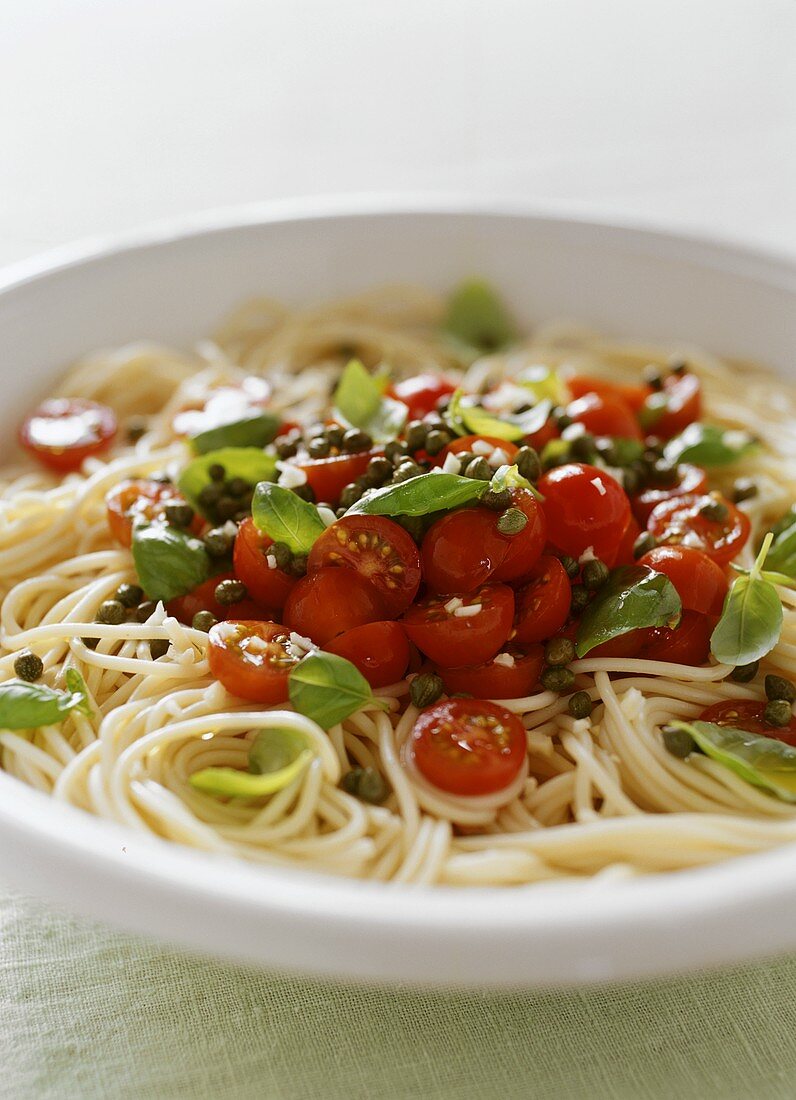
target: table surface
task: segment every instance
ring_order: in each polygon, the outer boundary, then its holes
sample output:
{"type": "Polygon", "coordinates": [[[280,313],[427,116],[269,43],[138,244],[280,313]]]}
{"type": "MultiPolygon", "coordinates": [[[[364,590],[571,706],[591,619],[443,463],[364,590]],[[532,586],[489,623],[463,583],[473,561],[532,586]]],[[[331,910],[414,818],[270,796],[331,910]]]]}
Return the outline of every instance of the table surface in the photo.
{"type": "MultiPolygon", "coordinates": [[[[365,0],[135,0],[5,0],[0,54],[0,265],[85,236],[125,231],[155,220],[271,198],[366,192],[451,192],[519,200],[531,206],[726,237],[796,255],[796,5],[790,0],[674,0],[654,6],[631,0],[404,0],[392,6],[365,0]]],[[[17,1097],[336,1097],[613,1097],[791,1098],[796,1070],[796,958],[714,975],[598,991],[461,996],[366,989],[267,974],[201,961],[57,914],[38,902],[0,895],[0,1035],[5,1057],[0,1096],[17,1097]]]]}

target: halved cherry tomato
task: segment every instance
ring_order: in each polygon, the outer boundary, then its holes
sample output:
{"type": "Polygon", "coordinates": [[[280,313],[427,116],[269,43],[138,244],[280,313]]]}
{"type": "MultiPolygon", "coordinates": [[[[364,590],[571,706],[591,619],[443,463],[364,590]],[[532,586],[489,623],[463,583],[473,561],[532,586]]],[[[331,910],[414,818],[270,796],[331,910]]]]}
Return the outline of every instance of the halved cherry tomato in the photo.
{"type": "Polygon", "coordinates": [[[596,436],[620,437],[640,440],[644,437],[631,407],[620,397],[590,392],[574,400],[567,406],[566,411],[573,421],[584,425],[587,431],[596,436]]]}
{"type": "Polygon", "coordinates": [[[689,373],[681,375],[671,374],[665,378],[662,391],[650,395],[646,400],[639,414],[642,425],[648,434],[663,439],[667,439],[679,433],[701,416],[701,384],[696,375],[689,373]]]}
{"type": "Polygon", "coordinates": [[[281,609],[296,582],[296,578],[277,567],[271,568],[268,561],[269,549],[273,544],[274,540],[258,530],[251,517],[246,517],[239,526],[234,546],[233,559],[235,573],[239,580],[243,582],[253,597],[268,607],[281,609]]]}
{"type": "Polygon", "coordinates": [[[521,698],[531,694],[538,682],[543,663],[543,648],[539,645],[533,645],[524,650],[509,643],[489,662],[480,665],[456,668],[440,668],[439,673],[448,694],[464,693],[487,699],[502,699],[521,698]],[[514,662],[509,665],[504,662],[507,656],[514,662]]]}
{"type": "Polygon", "coordinates": [[[792,717],[788,726],[776,727],[767,723],[764,718],[765,703],[752,700],[723,700],[708,707],[700,714],[699,720],[726,727],[734,728],[761,735],[796,746],[796,717],[792,717]]]}
{"type": "Polygon", "coordinates": [[[335,505],[344,487],[363,474],[372,458],[383,453],[378,450],[370,450],[349,454],[344,453],[321,459],[314,459],[300,455],[291,461],[307,475],[307,482],[314,494],[317,501],[335,505]]]}
{"type": "Polygon", "coordinates": [[[728,581],[723,569],[704,552],[688,546],[658,546],[642,556],[637,563],[664,574],[671,580],[679,595],[684,609],[711,615],[720,615],[728,587],[728,581]]]}
{"type": "Polygon", "coordinates": [[[271,385],[264,379],[257,376],[248,376],[237,385],[219,386],[210,390],[206,399],[197,407],[183,409],[174,416],[172,427],[176,435],[191,436],[260,414],[268,404],[271,394],[271,385]]]}
{"type": "Polygon", "coordinates": [[[467,508],[444,515],[430,527],[422,542],[421,553],[423,578],[433,593],[469,593],[482,586],[505,559],[509,551],[509,540],[497,532],[497,514],[484,508],[467,508]]]}
{"type": "Polygon", "coordinates": [[[516,582],[528,577],[542,554],[547,538],[547,522],[542,507],[537,499],[529,489],[517,487],[511,490],[511,507],[519,510],[526,516],[527,522],[524,528],[512,536],[501,535],[508,543],[508,550],[502,562],[496,569],[493,575],[494,580],[504,582],[516,582]]]}
{"type": "Polygon", "coordinates": [[[712,624],[705,615],[692,610],[685,610],[677,628],[659,627],[649,629],[639,655],[642,659],[668,662],[693,666],[703,665],[709,659],[712,624]]]}
{"type": "Polygon", "coordinates": [[[619,384],[593,377],[577,375],[567,379],[567,386],[574,400],[590,393],[595,393],[604,398],[620,399],[631,408],[634,412],[638,412],[652,391],[648,385],[619,384]]]}
{"type": "Polygon", "coordinates": [[[406,672],[410,657],[409,643],[404,630],[399,623],[392,621],[380,621],[353,628],[336,637],[325,645],[326,650],[345,658],[355,665],[373,688],[383,687],[400,681],[406,672]]]}
{"type": "Polygon", "coordinates": [[[569,615],[571,599],[571,586],[567,573],[559,560],[551,555],[544,555],[531,572],[531,580],[516,592],[516,608],[513,639],[522,644],[542,642],[550,638],[560,630],[569,615]]]}
{"type": "Polygon", "coordinates": [[[215,590],[218,584],[225,580],[236,578],[234,573],[228,572],[215,575],[184,595],[172,599],[166,605],[167,613],[190,627],[195,615],[201,611],[208,611],[219,621],[235,619],[274,621],[276,612],[266,607],[262,607],[252,599],[247,598],[234,604],[220,604],[215,597],[215,590]]]}
{"type": "Polygon", "coordinates": [[[587,464],[572,463],[551,469],[539,480],[538,487],[544,499],[543,507],[548,524],[549,538],[556,548],[577,558],[589,548],[610,567],[616,560],[621,539],[625,531],[631,514],[629,500],[618,482],[604,471],[587,464]]]}
{"type": "Polygon", "coordinates": [[[477,699],[453,699],[428,707],[419,714],[412,732],[409,753],[419,772],[434,786],[457,795],[472,796],[494,793],[508,786],[518,775],[526,758],[526,734],[521,722],[514,714],[493,703],[477,699]]]}
{"type": "Polygon", "coordinates": [[[457,387],[455,383],[440,375],[428,373],[414,376],[397,382],[388,389],[388,394],[405,404],[408,409],[408,420],[421,419],[436,410],[439,400],[454,393],[457,387]]]}
{"type": "Polygon", "coordinates": [[[666,501],[689,494],[700,494],[706,492],[708,484],[707,474],[702,468],[685,463],[677,466],[677,483],[671,486],[647,489],[631,499],[631,505],[635,516],[641,524],[646,524],[650,514],[657,505],[666,501]]]}
{"type": "MultiPolygon", "coordinates": [[[[493,450],[498,449],[504,452],[510,465],[513,461],[518,449],[517,445],[507,440],[485,435],[468,435],[457,438],[443,448],[437,459],[437,465],[443,465],[448,454],[458,454],[466,452],[473,452],[473,446],[477,447],[474,453],[478,454],[481,449],[486,450],[479,445],[489,445],[493,450]]],[[[483,457],[490,457],[486,453],[483,457]]]]}
{"type": "Polygon", "coordinates": [[[355,627],[385,619],[386,610],[376,589],[353,570],[332,567],[320,569],[300,579],[289,595],[284,607],[283,620],[289,628],[323,646],[336,636],[355,627]]]}
{"type": "Polygon", "coordinates": [[[649,517],[647,528],[661,544],[686,545],[701,550],[720,565],[726,565],[741,551],[750,534],[750,523],[748,517],[731,503],[718,495],[700,495],[688,494],[656,506],[649,517]],[[702,513],[702,508],[708,508],[717,503],[724,506],[728,512],[723,520],[712,519],[702,513]]]}
{"type": "Polygon", "coordinates": [[[385,517],[365,515],[345,516],[327,528],[313,545],[308,558],[308,572],[312,573],[322,568],[342,566],[354,571],[376,589],[389,615],[396,616],[403,612],[416,596],[421,578],[420,554],[412,538],[400,525],[385,517]]]}
{"type": "Polygon", "coordinates": [[[634,516],[631,514],[626,529],[620,540],[616,558],[615,565],[635,564],[634,551],[635,542],[641,532],[639,525],[634,516]]]}
{"type": "MultiPolygon", "coordinates": [[[[164,521],[166,507],[173,504],[185,504],[186,500],[174,484],[145,479],[127,479],[119,483],[107,493],[105,500],[108,524],[113,537],[124,547],[131,547],[133,523],[140,518],[148,523],[164,521]]],[[[190,529],[197,534],[204,526],[200,516],[195,516],[190,529]]]]}
{"type": "Polygon", "coordinates": [[[514,594],[506,585],[488,585],[461,601],[458,597],[429,597],[416,604],[405,613],[402,621],[410,640],[433,661],[443,667],[457,667],[467,663],[482,664],[494,657],[509,637],[514,610],[514,594]]]}
{"type": "Polygon", "coordinates": [[[73,398],[53,398],[43,402],[23,422],[19,431],[19,441],[28,452],[45,466],[62,474],[79,470],[85,458],[102,452],[108,448],[116,434],[118,426],[115,414],[107,406],[88,400],[73,398]]]}
{"type": "Polygon", "coordinates": [[[278,623],[257,621],[230,620],[214,625],[209,632],[208,660],[211,673],[233,695],[259,703],[274,704],[286,701],[288,697],[288,676],[304,654],[293,646],[287,629],[278,623]]]}

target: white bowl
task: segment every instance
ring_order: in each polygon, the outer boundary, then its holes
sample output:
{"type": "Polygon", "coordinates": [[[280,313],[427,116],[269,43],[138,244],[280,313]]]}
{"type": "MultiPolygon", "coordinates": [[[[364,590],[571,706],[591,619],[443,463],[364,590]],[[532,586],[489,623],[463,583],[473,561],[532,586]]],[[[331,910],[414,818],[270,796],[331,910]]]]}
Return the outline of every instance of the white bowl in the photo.
{"type": "MultiPolygon", "coordinates": [[[[721,245],[630,229],[550,219],[447,202],[442,208],[332,209],[270,208],[46,258],[17,269],[0,285],[0,352],[7,436],[22,413],[71,359],[92,349],[145,337],[190,344],[240,299],[260,291],[291,301],[312,301],[389,281],[412,280],[443,290],[465,275],[479,273],[495,281],[525,323],[563,314],[626,336],[692,340],[716,351],[754,357],[792,375],[796,359],[796,269],[784,260],[721,245]]],[[[477,985],[558,984],[638,977],[739,960],[796,947],[796,845],[698,870],[628,880],[549,883],[523,889],[467,890],[386,885],[249,866],[146,837],[53,801],[0,773],[0,873],[4,880],[87,914],[166,940],[264,964],[366,978],[477,985]]]]}

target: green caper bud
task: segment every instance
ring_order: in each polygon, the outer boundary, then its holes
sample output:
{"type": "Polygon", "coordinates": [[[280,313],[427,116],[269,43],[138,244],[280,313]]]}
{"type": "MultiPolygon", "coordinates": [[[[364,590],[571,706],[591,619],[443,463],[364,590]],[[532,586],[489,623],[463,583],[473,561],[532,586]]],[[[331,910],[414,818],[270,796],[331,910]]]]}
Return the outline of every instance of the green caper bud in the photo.
{"type": "Polygon", "coordinates": [[[704,517],[712,521],[719,523],[724,522],[728,517],[729,513],[727,505],[722,501],[718,499],[713,499],[703,504],[699,509],[699,514],[704,517]]]}
{"type": "Polygon", "coordinates": [[[494,511],[502,512],[511,506],[512,499],[511,492],[507,489],[497,491],[491,490],[487,492],[480,498],[479,503],[484,506],[494,511]]]}
{"type": "Polygon", "coordinates": [[[582,462],[589,462],[593,460],[597,452],[596,451],[594,436],[588,433],[585,433],[570,441],[570,450],[573,458],[582,462]]]}
{"type": "Polygon", "coordinates": [[[796,701],[796,689],[791,681],[779,676],[771,674],[766,674],[764,682],[764,688],[767,699],[771,701],[776,700],[784,700],[789,703],[796,701]]]}
{"type": "Polygon", "coordinates": [[[122,583],[117,589],[115,593],[115,599],[119,601],[124,607],[129,609],[137,606],[143,598],[143,591],[140,586],[134,584],[122,583]]]}
{"type": "Polygon", "coordinates": [[[579,562],[574,557],[563,554],[559,559],[569,579],[573,579],[578,576],[580,569],[579,562]]]}
{"type": "Polygon", "coordinates": [[[207,633],[218,622],[215,617],[209,610],[201,610],[194,615],[192,621],[192,628],[207,633]]]}
{"type": "Polygon", "coordinates": [[[575,647],[572,641],[565,637],[556,637],[549,640],[545,646],[544,653],[544,657],[547,665],[554,667],[558,667],[567,665],[576,658],[575,647]]]}
{"type": "Polygon", "coordinates": [[[522,510],[518,508],[512,507],[503,512],[499,517],[496,524],[497,529],[502,535],[512,536],[518,534],[527,526],[528,518],[522,510]]]}
{"type": "Polygon", "coordinates": [[[366,803],[378,805],[384,802],[390,796],[391,788],[380,772],[371,767],[363,768],[357,767],[352,769],[341,778],[340,787],[347,793],[366,803]]]}
{"type": "Polygon", "coordinates": [[[426,448],[425,447],[428,431],[426,424],[419,420],[413,420],[407,425],[405,431],[405,438],[408,449],[412,452],[426,448]]]}
{"type": "Polygon", "coordinates": [[[155,601],[147,600],[139,604],[135,610],[134,617],[136,622],[141,623],[147,622],[156,609],[156,605],[155,601]]]}
{"type": "Polygon", "coordinates": [[[208,554],[211,558],[218,559],[222,558],[228,555],[232,550],[235,539],[235,536],[230,534],[226,529],[222,527],[212,528],[204,537],[203,541],[208,554]]]}
{"type": "Polygon", "coordinates": [[[126,610],[122,603],[115,599],[108,599],[101,603],[95,615],[95,621],[99,623],[110,625],[119,625],[126,621],[126,610]]]}
{"type": "Polygon", "coordinates": [[[568,712],[573,718],[578,719],[588,718],[592,714],[593,704],[588,691],[581,690],[573,694],[568,698],[567,705],[568,712]]]}
{"type": "Polygon", "coordinates": [[[222,496],[218,501],[215,508],[215,514],[219,521],[222,522],[233,519],[239,508],[239,502],[229,496],[222,496]]]}
{"type": "Polygon", "coordinates": [[[23,649],[16,657],[13,665],[16,676],[20,679],[29,682],[36,682],[43,675],[43,663],[40,657],[36,655],[29,649],[23,649]]]}
{"type": "Polygon", "coordinates": [[[601,587],[607,581],[609,574],[609,570],[606,564],[599,559],[595,559],[585,562],[582,569],[582,583],[589,591],[595,591],[601,587]]]}
{"type": "Polygon", "coordinates": [[[300,498],[310,503],[315,503],[315,493],[309,484],[303,484],[292,489],[293,493],[300,498]]]}
{"type": "Polygon", "coordinates": [[[542,472],[541,462],[538,453],[533,447],[527,446],[521,446],[514,457],[514,464],[516,465],[521,476],[532,482],[538,480],[542,472]]]}
{"type": "Polygon", "coordinates": [[[332,449],[338,450],[343,447],[344,431],[339,425],[330,425],[324,429],[324,435],[332,449]]]}
{"type": "Polygon", "coordinates": [[[95,650],[99,643],[99,638],[84,637],[80,640],[86,647],[91,650],[95,650]]]}
{"type": "Polygon", "coordinates": [[[637,560],[653,549],[657,544],[655,537],[650,532],[646,531],[640,534],[633,543],[633,557],[637,560]]]}
{"type": "Polygon", "coordinates": [[[633,495],[641,491],[643,487],[644,483],[643,475],[634,464],[623,469],[622,474],[622,485],[626,494],[633,495]]]}
{"type": "Polygon", "coordinates": [[[392,440],[387,443],[384,448],[384,457],[394,465],[399,465],[408,455],[408,450],[404,443],[397,440],[392,440]]]}
{"type": "Polygon", "coordinates": [[[226,482],[225,487],[227,494],[234,498],[239,499],[246,497],[252,490],[251,484],[241,477],[233,477],[226,482]]]}
{"type": "Polygon", "coordinates": [[[545,690],[555,692],[560,694],[570,692],[574,686],[575,676],[571,669],[564,667],[556,667],[547,667],[542,673],[540,677],[540,683],[545,690]]]}
{"type": "Polygon", "coordinates": [[[203,487],[199,492],[198,501],[203,510],[210,511],[216,507],[223,493],[223,489],[221,483],[213,482],[203,487]]]}
{"type": "Polygon", "coordinates": [[[331,450],[331,446],[327,436],[317,436],[309,442],[307,448],[309,455],[313,458],[325,458],[329,456],[331,450]]]}
{"type": "Polygon", "coordinates": [[[195,513],[191,506],[185,503],[170,503],[165,506],[164,511],[164,516],[168,524],[180,528],[188,528],[194,520],[195,513]]]}
{"type": "Polygon", "coordinates": [[[563,431],[573,423],[573,419],[562,409],[558,409],[553,411],[553,418],[555,423],[559,430],[563,431]]]}
{"type": "Polygon", "coordinates": [[[370,460],[364,476],[371,487],[375,487],[384,483],[393,471],[393,466],[384,456],[377,456],[370,460]]]}
{"type": "Polygon", "coordinates": [[[752,681],[756,676],[759,670],[759,661],[755,661],[748,664],[735,667],[730,674],[730,679],[736,682],[745,683],[752,681]]]}
{"type": "Polygon", "coordinates": [[[226,471],[223,465],[216,463],[212,463],[207,470],[208,475],[213,482],[223,482],[226,475],[226,471]]]}
{"type": "Polygon", "coordinates": [[[663,387],[663,378],[658,367],[653,364],[648,364],[643,371],[643,378],[647,385],[654,391],[660,391],[663,387]]]}
{"type": "Polygon", "coordinates": [[[422,709],[436,702],[443,693],[444,687],[441,677],[435,673],[423,673],[414,677],[410,684],[410,697],[412,702],[417,708],[422,709]]]}
{"type": "Polygon", "coordinates": [[[678,478],[677,466],[670,463],[660,458],[647,467],[647,475],[650,481],[659,486],[666,487],[671,487],[677,484],[678,478]]]}
{"type": "Polygon", "coordinates": [[[739,503],[747,500],[752,499],[758,495],[758,487],[755,481],[747,477],[736,479],[733,486],[731,499],[735,503],[739,503]]]}
{"type": "Polygon", "coordinates": [[[296,456],[298,449],[298,443],[294,440],[287,438],[276,441],[275,445],[275,449],[277,457],[282,460],[287,460],[296,456]]]}
{"type": "Polygon", "coordinates": [[[415,462],[408,460],[401,463],[395,471],[393,478],[393,482],[402,482],[417,476],[423,472],[422,468],[415,462]]]}
{"type": "Polygon", "coordinates": [[[164,639],[154,639],[150,641],[150,651],[152,659],[156,660],[166,654],[170,644],[168,640],[164,639]]]}
{"type": "Polygon", "coordinates": [[[437,429],[433,429],[428,432],[425,443],[425,449],[428,454],[433,457],[440,453],[450,441],[450,436],[447,432],[437,429]]]}
{"type": "Polygon", "coordinates": [[[576,614],[585,608],[589,601],[589,591],[581,584],[572,585],[571,592],[571,609],[572,613],[576,614]]]}
{"type": "Polygon", "coordinates": [[[292,558],[292,553],[287,544],[278,541],[273,543],[267,550],[267,554],[273,556],[279,569],[284,570],[289,566],[292,558]]]}
{"type": "Polygon", "coordinates": [[[342,489],[339,499],[340,505],[343,509],[349,508],[361,498],[362,492],[354,483],[350,483],[342,489]]]}
{"type": "Polygon", "coordinates": [[[689,369],[687,362],[680,358],[674,358],[669,361],[669,368],[672,374],[678,376],[682,376],[687,373],[688,373],[689,369]]]}
{"type": "Polygon", "coordinates": [[[368,433],[356,428],[352,428],[345,432],[343,438],[343,446],[344,450],[350,453],[356,453],[370,449],[373,445],[372,437],[368,433]]]}
{"type": "Polygon", "coordinates": [[[239,580],[230,578],[222,581],[216,586],[214,593],[215,599],[221,604],[226,606],[235,604],[245,599],[248,593],[245,585],[239,580]]]}
{"type": "Polygon", "coordinates": [[[286,569],[292,576],[301,577],[305,575],[307,571],[307,562],[308,560],[306,555],[294,555],[286,569]]]}
{"type": "Polygon", "coordinates": [[[678,758],[683,759],[687,758],[695,749],[695,743],[692,737],[686,731],[674,726],[664,726],[661,731],[664,745],[667,751],[672,755],[678,758]]]}
{"type": "Polygon", "coordinates": [[[774,699],[767,703],[763,715],[765,722],[769,725],[780,728],[789,725],[792,717],[792,711],[791,704],[787,701],[783,699],[774,699]]]}
{"type": "Polygon", "coordinates": [[[491,479],[493,471],[484,457],[479,456],[467,463],[466,469],[462,471],[468,478],[487,481],[491,479]]]}

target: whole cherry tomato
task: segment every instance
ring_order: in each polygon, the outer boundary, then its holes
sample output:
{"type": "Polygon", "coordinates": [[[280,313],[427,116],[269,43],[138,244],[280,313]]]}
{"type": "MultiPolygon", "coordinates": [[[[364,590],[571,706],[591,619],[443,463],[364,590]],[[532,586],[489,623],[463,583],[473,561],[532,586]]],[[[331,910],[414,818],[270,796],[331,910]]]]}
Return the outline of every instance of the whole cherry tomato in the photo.
{"type": "MultiPolygon", "coordinates": [[[[148,523],[165,522],[166,508],[170,505],[183,505],[187,502],[175,485],[147,479],[127,479],[118,483],[105,497],[107,520],[111,534],[122,546],[130,548],[132,541],[133,524],[140,520],[148,523]]],[[[191,526],[192,533],[198,534],[203,525],[201,517],[195,516],[191,526]]]]}
{"type": "Polygon", "coordinates": [[[497,514],[484,508],[467,508],[444,515],[431,526],[423,539],[421,554],[423,578],[433,593],[468,593],[480,588],[503,562],[509,552],[509,540],[497,533],[497,514]]]}
{"type": "Polygon", "coordinates": [[[672,545],[656,547],[641,557],[637,564],[648,567],[666,575],[677,590],[684,609],[715,616],[720,614],[728,587],[728,580],[722,568],[706,554],[692,547],[672,545]]]}
{"type": "Polygon", "coordinates": [[[686,463],[676,466],[676,484],[664,487],[650,487],[632,498],[631,503],[634,515],[640,523],[645,525],[652,511],[658,504],[689,494],[702,494],[706,492],[708,483],[707,474],[702,468],[686,463]]]}
{"type": "Polygon", "coordinates": [[[336,506],[343,488],[364,474],[372,458],[381,454],[380,450],[367,450],[350,454],[344,453],[316,459],[300,455],[291,461],[307,475],[307,483],[312,490],[317,501],[336,506]]]}
{"type": "Polygon", "coordinates": [[[591,393],[595,393],[602,397],[622,400],[627,405],[635,412],[639,411],[647,398],[652,392],[651,387],[647,385],[619,384],[588,376],[577,375],[567,379],[567,386],[573,398],[577,399],[591,393]]]}
{"type": "Polygon", "coordinates": [[[499,584],[486,586],[464,598],[440,596],[426,598],[410,608],[402,620],[409,639],[434,662],[443,667],[457,667],[468,663],[481,664],[492,659],[508,639],[511,630],[514,607],[514,595],[510,588],[499,584]]]}
{"type": "Polygon", "coordinates": [[[239,579],[231,571],[213,576],[189,592],[171,600],[166,605],[167,613],[190,627],[195,615],[202,611],[209,611],[219,622],[230,619],[274,621],[276,613],[272,610],[261,606],[249,597],[232,604],[222,604],[215,598],[215,591],[219,583],[225,580],[239,579]]]}
{"type": "Polygon", "coordinates": [[[527,522],[520,531],[512,535],[501,535],[508,543],[508,550],[502,562],[497,567],[493,575],[494,580],[504,582],[517,582],[529,576],[542,555],[547,539],[547,523],[542,506],[532,492],[525,488],[518,487],[511,490],[511,508],[517,509],[524,514],[527,522]]]}
{"type": "Polygon", "coordinates": [[[435,411],[441,398],[449,396],[456,391],[456,384],[443,376],[438,374],[424,373],[396,382],[388,391],[389,395],[404,403],[408,407],[408,420],[421,419],[435,411]]]}
{"type": "Polygon", "coordinates": [[[647,638],[638,655],[643,659],[661,661],[692,666],[697,666],[707,663],[710,651],[711,622],[705,615],[691,610],[685,610],[680,622],[676,628],[663,627],[651,628],[647,633],[647,638]]]}
{"type": "Polygon", "coordinates": [[[325,650],[345,658],[355,665],[373,688],[385,687],[401,680],[406,673],[410,658],[409,644],[405,631],[399,623],[392,621],[380,621],[359,626],[342,633],[325,645],[325,650]]]}
{"type": "Polygon", "coordinates": [[[593,435],[636,439],[640,441],[643,437],[641,429],[631,407],[620,397],[599,394],[595,392],[587,393],[571,402],[567,407],[566,412],[574,422],[583,424],[587,431],[593,435]]]}
{"type": "Polygon", "coordinates": [[[639,414],[642,425],[648,433],[662,439],[667,439],[682,432],[687,426],[701,417],[701,382],[692,372],[680,375],[672,374],[665,378],[662,390],[651,394],[646,400],[639,414]]]}
{"type": "Polygon", "coordinates": [[[512,464],[518,450],[517,445],[507,440],[492,436],[482,435],[468,435],[457,438],[443,448],[436,460],[438,465],[443,465],[446,457],[450,454],[456,455],[469,452],[478,454],[480,450],[486,451],[487,445],[492,449],[489,453],[485,453],[480,457],[487,457],[495,450],[500,450],[504,452],[508,464],[512,464]]]}
{"type": "Polygon", "coordinates": [[[548,537],[556,548],[578,559],[589,547],[610,567],[616,560],[621,540],[630,518],[630,504],[624,491],[615,479],[604,471],[587,464],[571,463],[551,469],[539,480],[538,487],[544,501],[543,506],[548,525],[548,537]]]}

